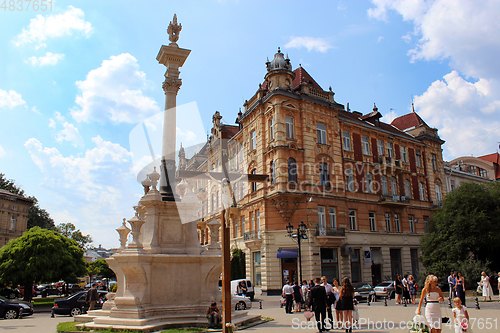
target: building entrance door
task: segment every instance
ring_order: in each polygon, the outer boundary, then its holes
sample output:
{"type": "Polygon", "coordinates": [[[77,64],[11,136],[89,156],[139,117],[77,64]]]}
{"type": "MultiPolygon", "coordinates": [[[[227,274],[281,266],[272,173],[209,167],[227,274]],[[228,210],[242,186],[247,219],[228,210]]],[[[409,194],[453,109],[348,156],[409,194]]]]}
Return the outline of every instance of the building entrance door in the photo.
{"type": "Polygon", "coordinates": [[[372,285],[373,287],[376,286],[382,282],[381,269],[381,265],[379,264],[374,264],[371,266],[372,276],[372,285]]]}
{"type": "Polygon", "coordinates": [[[292,283],[296,280],[298,279],[297,270],[297,258],[283,258],[281,259],[282,263],[282,287],[286,282],[288,280],[292,282],[292,283]]]}

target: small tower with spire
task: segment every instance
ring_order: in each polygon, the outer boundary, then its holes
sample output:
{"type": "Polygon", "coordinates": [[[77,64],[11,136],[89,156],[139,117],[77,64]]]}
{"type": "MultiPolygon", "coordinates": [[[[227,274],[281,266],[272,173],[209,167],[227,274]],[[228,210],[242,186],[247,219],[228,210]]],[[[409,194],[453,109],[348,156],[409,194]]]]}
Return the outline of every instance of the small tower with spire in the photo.
{"type": "Polygon", "coordinates": [[[293,80],[295,78],[295,74],[292,70],[292,66],[287,54],[285,58],[285,56],[278,46],[278,50],[274,57],[272,61],[267,60],[266,62],[267,74],[265,75],[265,79],[268,83],[268,89],[272,90],[280,88],[283,89],[291,89],[293,80]]]}

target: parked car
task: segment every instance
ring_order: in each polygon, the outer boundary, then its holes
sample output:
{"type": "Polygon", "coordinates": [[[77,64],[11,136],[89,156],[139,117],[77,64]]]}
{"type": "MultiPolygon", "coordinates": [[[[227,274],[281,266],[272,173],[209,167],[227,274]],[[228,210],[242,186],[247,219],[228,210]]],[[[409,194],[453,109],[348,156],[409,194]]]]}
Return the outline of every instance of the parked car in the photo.
{"type": "Polygon", "coordinates": [[[237,295],[232,295],[231,304],[232,304],[234,309],[237,310],[243,310],[252,308],[252,302],[249,297],[245,297],[237,295]]]}
{"type": "Polygon", "coordinates": [[[53,285],[45,285],[45,287],[41,288],[41,291],[39,287],[38,292],[43,296],[41,297],[46,297],[50,295],[54,295],[61,296],[62,294],[62,293],[61,289],[58,288],[53,285]]]}
{"type": "Polygon", "coordinates": [[[371,302],[375,296],[375,292],[371,285],[367,284],[356,284],[358,285],[354,285],[354,298],[359,302],[371,300],[369,301],[371,302]]]}
{"type": "Polygon", "coordinates": [[[7,319],[15,319],[19,317],[33,315],[33,307],[31,303],[20,301],[13,301],[1,296],[0,297],[0,317],[7,319]]]}
{"type": "Polygon", "coordinates": [[[238,284],[242,281],[246,283],[245,284],[247,288],[247,294],[246,292],[245,296],[249,297],[252,302],[254,299],[255,294],[254,291],[254,287],[251,280],[249,279],[238,279],[236,280],[232,280],[231,283],[231,293],[232,295],[236,295],[237,293],[237,288],[238,284]]]}
{"type": "MultiPolygon", "coordinates": [[[[66,298],[56,299],[52,308],[52,313],[59,315],[68,315],[72,316],[79,315],[86,312],[89,306],[86,302],[87,291],[81,291],[77,293],[66,298]]],[[[97,302],[95,309],[101,309],[103,304],[106,300],[105,295],[108,293],[105,291],[98,291],[99,298],[103,302],[97,302]]]]}
{"type": "MultiPolygon", "coordinates": [[[[32,293],[32,297],[36,297],[38,294],[37,290],[33,285],[32,293]]],[[[20,288],[19,290],[18,288],[20,295],[20,297],[24,297],[24,288],[20,288]]]]}
{"type": "Polygon", "coordinates": [[[0,296],[2,296],[8,299],[13,299],[20,298],[21,296],[20,292],[16,289],[5,288],[1,290],[0,291],[0,296]]]}
{"type": "Polygon", "coordinates": [[[375,294],[377,298],[383,298],[387,297],[387,298],[391,299],[395,297],[395,292],[394,281],[384,281],[374,287],[375,294]]]}
{"type": "Polygon", "coordinates": [[[68,292],[69,294],[73,294],[78,292],[83,291],[83,288],[81,287],[77,284],[68,284],[67,286],[68,292]]]}

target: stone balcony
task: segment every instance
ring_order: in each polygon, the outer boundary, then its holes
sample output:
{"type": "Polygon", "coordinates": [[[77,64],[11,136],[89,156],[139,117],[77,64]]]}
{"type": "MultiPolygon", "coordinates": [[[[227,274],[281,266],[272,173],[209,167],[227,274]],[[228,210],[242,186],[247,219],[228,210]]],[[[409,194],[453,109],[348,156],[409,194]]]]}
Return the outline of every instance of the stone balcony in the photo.
{"type": "Polygon", "coordinates": [[[261,232],[259,231],[257,232],[248,232],[244,233],[243,238],[245,244],[249,249],[254,250],[259,250],[262,244],[261,232]]]}
{"type": "Polygon", "coordinates": [[[320,247],[337,247],[341,246],[344,242],[346,238],[345,232],[345,228],[328,229],[320,227],[316,229],[315,235],[320,247]]]}
{"type": "Polygon", "coordinates": [[[397,196],[381,195],[381,198],[379,204],[386,206],[391,206],[395,207],[408,206],[410,205],[410,199],[409,199],[404,196],[397,196]]]}

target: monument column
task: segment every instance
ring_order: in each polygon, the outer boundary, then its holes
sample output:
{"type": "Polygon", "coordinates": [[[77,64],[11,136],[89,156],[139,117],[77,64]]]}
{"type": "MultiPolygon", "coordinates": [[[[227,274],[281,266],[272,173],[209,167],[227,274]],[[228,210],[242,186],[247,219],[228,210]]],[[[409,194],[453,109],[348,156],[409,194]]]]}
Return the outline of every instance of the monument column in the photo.
{"type": "Polygon", "coordinates": [[[182,29],[182,25],[178,24],[176,14],[170,23],[167,30],[170,42],[169,46],[162,45],[157,57],[158,62],[168,67],[165,74],[165,80],[162,85],[165,95],[165,103],[161,167],[160,190],[163,201],[175,201],[176,197],[175,190],[175,169],[176,133],[176,96],[182,84],[182,80],[178,77],[180,73],[179,69],[184,63],[191,51],[186,49],[180,49],[176,42],[179,40],[179,34],[182,29]]]}

